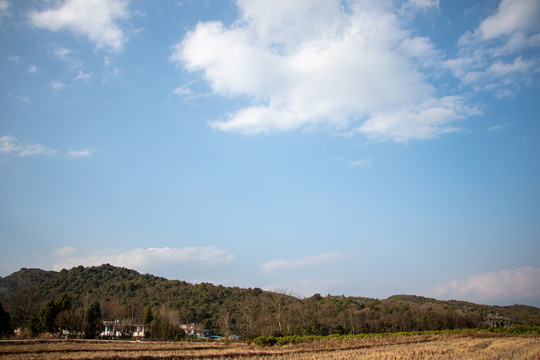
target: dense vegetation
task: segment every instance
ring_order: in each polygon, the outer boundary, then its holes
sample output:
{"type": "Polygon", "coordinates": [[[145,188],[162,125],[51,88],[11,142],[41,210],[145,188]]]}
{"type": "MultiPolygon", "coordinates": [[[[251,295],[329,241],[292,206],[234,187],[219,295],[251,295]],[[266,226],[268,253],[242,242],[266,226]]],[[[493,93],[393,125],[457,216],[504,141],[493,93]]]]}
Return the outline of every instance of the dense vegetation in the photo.
{"type": "Polygon", "coordinates": [[[191,284],[181,281],[175,281],[109,265],[104,265],[97,267],[80,267],[56,272],[33,269],[23,269],[0,280],[0,301],[8,315],[11,328],[24,327],[34,332],[50,332],[71,328],[75,330],[86,329],[85,336],[93,338],[99,329],[99,322],[95,318],[102,320],[129,319],[132,324],[145,324],[150,335],[154,338],[181,338],[183,334],[177,331],[177,323],[197,323],[224,336],[232,334],[250,338],[261,336],[293,336],[341,334],[352,334],[475,328],[521,324],[528,325],[540,325],[540,309],[521,305],[502,307],[480,305],[459,301],[443,301],[408,295],[397,295],[384,300],[356,297],[334,296],[316,294],[309,298],[301,299],[282,293],[232,287],[215,286],[209,283],[191,284]]]}

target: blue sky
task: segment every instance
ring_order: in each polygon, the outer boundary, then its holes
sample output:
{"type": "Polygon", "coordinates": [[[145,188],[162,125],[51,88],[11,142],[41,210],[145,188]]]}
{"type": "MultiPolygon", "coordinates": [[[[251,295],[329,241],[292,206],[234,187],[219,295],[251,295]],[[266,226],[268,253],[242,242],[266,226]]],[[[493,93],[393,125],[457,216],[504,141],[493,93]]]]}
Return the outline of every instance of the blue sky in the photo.
{"type": "Polygon", "coordinates": [[[402,293],[503,305],[518,303],[540,305],[540,0],[466,1],[422,0],[396,1],[262,1],[72,0],[28,1],[0,0],[0,276],[6,276],[22,267],[59,269],[108,263],[174,279],[284,291],[303,297],[314,293],[383,298],[402,293]]]}

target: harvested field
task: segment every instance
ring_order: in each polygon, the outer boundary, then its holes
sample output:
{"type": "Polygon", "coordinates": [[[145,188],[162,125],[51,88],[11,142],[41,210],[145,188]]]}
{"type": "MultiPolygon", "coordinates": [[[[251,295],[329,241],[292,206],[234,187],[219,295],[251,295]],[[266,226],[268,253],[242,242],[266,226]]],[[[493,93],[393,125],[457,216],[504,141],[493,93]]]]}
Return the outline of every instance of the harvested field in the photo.
{"type": "Polygon", "coordinates": [[[265,347],[240,343],[233,344],[173,342],[92,341],[68,340],[7,341],[0,342],[0,359],[90,359],[94,360],[119,359],[231,359],[239,360],[252,359],[287,360],[298,359],[302,360],[315,359],[481,359],[540,359],[540,336],[517,336],[471,332],[462,334],[447,334],[413,335],[340,339],[326,339],[318,341],[293,345],[265,347]]]}

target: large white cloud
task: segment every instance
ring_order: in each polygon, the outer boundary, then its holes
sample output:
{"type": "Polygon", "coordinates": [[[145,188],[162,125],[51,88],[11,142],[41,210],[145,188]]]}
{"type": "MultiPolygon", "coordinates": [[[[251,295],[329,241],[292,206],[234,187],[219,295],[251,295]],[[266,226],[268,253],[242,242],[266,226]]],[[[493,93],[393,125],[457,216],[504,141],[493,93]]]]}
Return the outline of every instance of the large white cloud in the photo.
{"type": "MultiPolygon", "coordinates": [[[[141,248],[104,255],[100,255],[81,257],[61,257],[53,266],[54,270],[68,269],[79,265],[88,266],[96,266],[107,263],[112,265],[125,267],[142,271],[146,271],[158,268],[169,267],[173,269],[184,266],[185,268],[191,267],[196,270],[200,270],[205,267],[212,267],[228,265],[234,262],[235,256],[228,251],[211,246],[203,247],[169,248],[149,248],[145,249],[141,248]]],[[[56,256],[72,254],[62,251],[63,248],[56,251],[56,256]]]]}
{"type": "Polygon", "coordinates": [[[497,272],[476,275],[463,279],[454,280],[435,286],[428,294],[437,298],[448,299],[468,300],[474,302],[504,305],[511,304],[518,302],[527,302],[538,306],[540,303],[540,268],[532,267],[523,267],[512,270],[504,270],[497,272]]]}
{"type": "MultiPolygon", "coordinates": [[[[402,141],[411,138],[433,138],[453,128],[452,122],[469,115],[460,97],[439,97],[434,87],[421,70],[437,53],[428,38],[415,37],[401,26],[396,10],[386,8],[374,1],[343,2],[339,0],[255,1],[238,0],[237,4],[241,15],[233,25],[227,26],[217,21],[200,23],[175,46],[171,59],[191,72],[199,72],[215,93],[222,96],[245,97],[251,100],[251,104],[222,119],[210,123],[215,128],[225,131],[253,134],[308,128],[328,127],[344,131],[353,130],[374,137],[402,141]]],[[[438,6],[436,1],[408,2],[417,7],[438,6]]]]}
{"type": "Polygon", "coordinates": [[[126,19],[129,15],[127,4],[128,0],[65,0],[59,7],[42,11],[32,11],[29,16],[30,20],[34,26],[54,31],[66,29],[80,35],[84,35],[94,42],[97,48],[107,48],[116,52],[121,51],[126,41],[126,38],[118,23],[119,20],[126,19]]]}

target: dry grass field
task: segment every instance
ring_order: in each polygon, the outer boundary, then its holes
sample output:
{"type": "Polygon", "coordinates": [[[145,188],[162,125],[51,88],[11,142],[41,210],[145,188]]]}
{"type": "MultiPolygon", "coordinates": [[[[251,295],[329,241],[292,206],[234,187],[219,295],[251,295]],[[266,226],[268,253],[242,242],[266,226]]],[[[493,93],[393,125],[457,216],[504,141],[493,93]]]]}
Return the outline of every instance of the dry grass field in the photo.
{"type": "Polygon", "coordinates": [[[231,359],[239,360],[250,359],[284,360],[333,359],[466,359],[470,360],[493,359],[540,359],[540,336],[506,335],[472,332],[460,334],[437,334],[341,339],[326,339],[318,341],[293,345],[265,347],[240,343],[230,344],[208,343],[170,342],[92,341],[39,340],[35,341],[5,341],[0,344],[0,359],[90,359],[94,360],[119,359],[231,359]]]}

